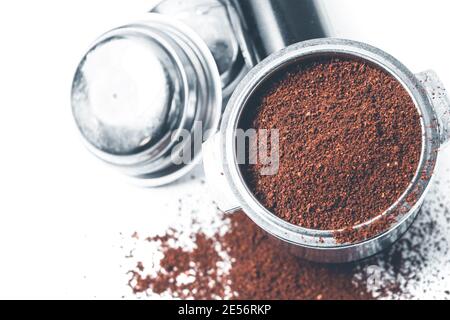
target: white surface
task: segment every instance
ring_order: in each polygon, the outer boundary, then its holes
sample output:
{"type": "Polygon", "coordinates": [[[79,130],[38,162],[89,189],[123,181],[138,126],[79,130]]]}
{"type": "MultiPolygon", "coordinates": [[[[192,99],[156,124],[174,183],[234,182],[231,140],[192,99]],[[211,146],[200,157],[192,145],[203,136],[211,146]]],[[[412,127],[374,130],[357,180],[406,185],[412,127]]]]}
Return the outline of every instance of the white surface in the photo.
{"type": "MultiPolygon", "coordinates": [[[[2,44],[0,54],[0,135],[2,150],[0,173],[0,298],[118,298],[130,295],[123,270],[124,256],[121,239],[134,232],[157,227],[163,230],[172,216],[168,212],[176,211],[177,201],[193,192],[191,182],[158,189],[140,189],[127,184],[119,174],[105,166],[87,152],[80,141],[72,117],[69,103],[71,80],[78,62],[91,42],[103,32],[145,12],[153,1],[98,0],[32,1],[0,1],[0,28],[2,44]]],[[[337,31],[336,36],[365,41],[381,48],[395,56],[415,72],[430,68],[435,69],[446,86],[450,88],[450,73],[448,33],[450,29],[450,1],[326,0],[325,5],[337,31]]]]}

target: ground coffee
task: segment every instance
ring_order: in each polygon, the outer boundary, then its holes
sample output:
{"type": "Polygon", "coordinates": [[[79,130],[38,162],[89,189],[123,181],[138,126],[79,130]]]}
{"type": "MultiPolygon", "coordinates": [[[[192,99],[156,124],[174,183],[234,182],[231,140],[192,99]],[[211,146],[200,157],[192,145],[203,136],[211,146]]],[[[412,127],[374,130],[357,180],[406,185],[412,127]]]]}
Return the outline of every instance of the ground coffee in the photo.
{"type": "Polygon", "coordinates": [[[126,258],[123,267],[124,274],[129,271],[124,278],[138,298],[185,298],[242,299],[246,298],[281,299],[355,299],[448,299],[450,295],[449,285],[450,273],[450,201],[448,197],[450,185],[450,167],[437,169],[435,182],[431,187],[420,213],[408,232],[390,248],[370,259],[345,265],[324,265],[309,263],[294,257],[285,251],[242,213],[226,215],[218,211],[207,195],[207,187],[200,181],[191,184],[177,201],[170,201],[162,211],[150,212],[151,224],[132,235],[123,237],[123,253],[126,258]],[[169,228],[153,228],[153,218],[170,215],[169,228]]]}
{"type": "Polygon", "coordinates": [[[279,248],[279,243],[275,242],[241,212],[229,216],[230,230],[223,235],[218,234],[212,238],[208,238],[200,232],[194,235],[196,246],[192,251],[170,245],[176,237],[172,232],[164,237],[149,238],[146,240],[160,242],[163,255],[158,272],[152,275],[145,274],[143,266],[140,262],[131,273],[130,285],[135,293],[148,292],[168,295],[172,297],[186,299],[309,299],[374,299],[373,294],[369,292],[364,279],[355,279],[356,265],[318,265],[301,260],[279,248]],[[220,264],[220,254],[222,250],[229,258],[231,266],[227,268],[220,264]]]}
{"type": "Polygon", "coordinates": [[[349,300],[374,299],[373,294],[369,292],[366,283],[366,279],[358,279],[354,277],[358,266],[353,264],[345,265],[328,265],[311,263],[300,259],[285,250],[266,233],[257,226],[242,213],[231,216],[231,229],[222,239],[224,245],[235,260],[229,274],[235,298],[242,299],[267,299],[274,300],[278,299],[285,300],[299,299],[304,300],[341,299],[349,300]]]}
{"type": "MultiPolygon", "coordinates": [[[[261,164],[243,166],[242,171],[250,188],[261,203],[279,217],[294,224],[313,229],[334,230],[352,227],[379,215],[391,206],[405,190],[416,172],[421,152],[421,128],[420,117],[409,94],[395,78],[372,64],[347,58],[325,58],[293,66],[264,85],[249,102],[248,111],[242,126],[258,129],[278,129],[280,138],[280,157],[279,170],[276,175],[264,176],[260,174],[261,164]]],[[[349,237],[341,237],[342,242],[359,239],[354,234],[349,237]]],[[[388,221],[386,220],[372,230],[378,233],[388,221]]]]}
{"type": "MultiPolygon", "coordinates": [[[[199,230],[190,235],[196,245],[192,248],[181,248],[176,241],[185,230],[172,230],[164,236],[147,238],[145,242],[156,245],[162,256],[161,261],[152,261],[150,265],[145,265],[139,261],[146,256],[140,255],[136,267],[131,272],[130,286],[135,294],[145,293],[152,296],[156,294],[160,297],[190,299],[372,299],[386,298],[393,299],[417,298],[417,294],[429,296],[425,290],[432,287],[436,290],[436,282],[442,282],[437,271],[448,268],[447,262],[441,265],[436,262],[447,258],[449,247],[446,239],[447,229],[439,227],[435,220],[437,215],[449,217],[449,212],[443,209],[438,213],[424,210],[407,235],[388,250],[370,259],[357,263],[337,265],[326,265],[307,262],[297,258],[284,250],[241,212],[223,218],[223,222],[228,226],[228,232],[207,236],[199,230]],[[429,268],[433,261],[435,268],[429,268]]],[[[448,288],[443,285],[444,295],[449,297],[448,288]]]]}

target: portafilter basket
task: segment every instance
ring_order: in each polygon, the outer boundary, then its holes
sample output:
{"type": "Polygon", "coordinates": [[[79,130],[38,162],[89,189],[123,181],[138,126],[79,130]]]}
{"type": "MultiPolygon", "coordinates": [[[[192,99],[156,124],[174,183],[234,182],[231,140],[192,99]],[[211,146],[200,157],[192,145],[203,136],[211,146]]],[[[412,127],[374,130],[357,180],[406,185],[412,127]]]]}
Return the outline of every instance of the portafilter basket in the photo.
{"type": "Polygon", "coordinates": [[[410,226],[419,212],[425,196],[433,180],[440,148],[450,140],[450,105],[445,90],[434,72],[430,71],[414,74],[395,58],[381,50],[363,43],[348,40],[324,38],[297,43],[271,55],[251,70],[239,85],[228,103],[219,132],[210,138],[203,146],[204,163],[207,180],[218,197],[217,201],[220,208],[227,212],[242,210],[261,228],[284,243],[290,251],[301,257],[315,262],[338,263],[354,261],[373,255],[394,243],[410,226]],[[407,188],[398,200],[382,214],[353,228],[356,230],[369,227],[380,219],[389,215],[395,218],[389,228],[364,241],[343,244],[336,242],[334,235],[340,230],[313,230],[294,225],[278,217],[261,205],[247,186],[236,157],[236,131],[248,105],[247,103],[257,89],[275,74],[288,66],[302,61],[326,56],[354,58],[371,63],[390,74],[400,82],[410,95],[421,117],[422,149],[420,161],[414,177],[407,188]]]}

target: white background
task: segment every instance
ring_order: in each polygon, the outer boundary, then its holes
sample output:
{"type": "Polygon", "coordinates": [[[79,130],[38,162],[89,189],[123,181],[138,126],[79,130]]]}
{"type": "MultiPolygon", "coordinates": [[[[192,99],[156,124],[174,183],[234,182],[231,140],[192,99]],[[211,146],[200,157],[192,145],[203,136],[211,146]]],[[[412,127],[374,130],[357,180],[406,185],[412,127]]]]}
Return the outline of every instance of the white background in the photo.
{"type": "MultiPolygon", "coordinates": [[[[98,35],[147,11],[154,1],[150,0],[52,0],[29,1],[19,0],[2,0],[0,4],[0,215],[0,298],[118,298],[130,295],[123,269],[124,254],[121,241],[135,230],[145,230],[148,226],[158,224],[164,228],[164,210],[193,188],[192,181],[155,190],[137,188],[126,183],[120,175],[105,166],[87,152],[79,140],[70,109],[70,89],[73,73],[80,58],[89,45],[98,35]]],[[[415,73],[432,67],[439,74],[445,84],[450,88],[450,2],[439,0],[429,1],[393,0],[323,0],[335,29],[335,36],[364,41],[379,47],[395,56],[415,73]]]]}

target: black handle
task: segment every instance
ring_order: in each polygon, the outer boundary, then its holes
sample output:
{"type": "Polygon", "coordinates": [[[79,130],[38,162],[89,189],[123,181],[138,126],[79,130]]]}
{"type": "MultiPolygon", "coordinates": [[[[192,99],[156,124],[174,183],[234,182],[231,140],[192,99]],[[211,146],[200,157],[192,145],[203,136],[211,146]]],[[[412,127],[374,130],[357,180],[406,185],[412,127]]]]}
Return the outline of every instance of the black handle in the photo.
{"type": "Polygon", "coordinates": [[[257,63],[269,55],[291,44],[302,41],[311,39],[327,37],[328,33],[324,19],[323,14],[315,0],[232,0],[234,5],[239,13],[243,26],[244,37],[253,60],[257,63]]]}

